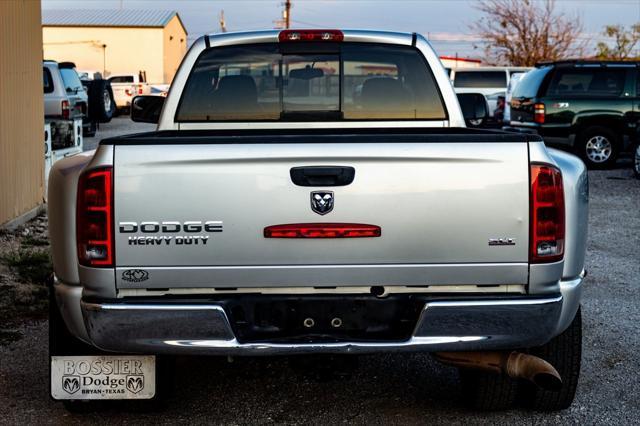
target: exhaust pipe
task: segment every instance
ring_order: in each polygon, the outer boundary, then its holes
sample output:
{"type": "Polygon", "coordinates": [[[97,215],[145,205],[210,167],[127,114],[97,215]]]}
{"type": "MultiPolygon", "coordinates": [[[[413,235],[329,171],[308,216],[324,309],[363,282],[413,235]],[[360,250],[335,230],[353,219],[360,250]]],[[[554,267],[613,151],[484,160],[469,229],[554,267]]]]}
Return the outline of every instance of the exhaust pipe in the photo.
{"type": "Polygon", "coordinates": [[[512,378],[519,379],[525,379],[546,390],[559,390],[562,385],[562,380],[559,373],[551,364],[539,357],[519,352],[513,351],[511,352],[439,352],[434,354],[435,358],[442,363],[458,367],[478,370],[489,371],[500,374],[505,374],[512,378]]]}

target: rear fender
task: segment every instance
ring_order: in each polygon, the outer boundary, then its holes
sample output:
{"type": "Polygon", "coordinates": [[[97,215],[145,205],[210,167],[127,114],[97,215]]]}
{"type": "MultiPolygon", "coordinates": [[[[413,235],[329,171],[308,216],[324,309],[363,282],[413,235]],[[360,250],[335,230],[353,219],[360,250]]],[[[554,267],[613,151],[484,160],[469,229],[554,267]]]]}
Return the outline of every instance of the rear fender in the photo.
{"type": "Polygon", "coordinates": [[[94,268],[80,268],[77,260],[76,241],[76,202],[78,179],[80,175],[84,170],[113,164],[113,146],[100,146],[96,151],[82,153],[59,161],[52,167],[49,178],[48,201],[49,229],[52,252],[54,271],[58,280],[68,285],[81,285],[86,282],[93,286],[96,281],[103,288],[101,294],[111,293],[115,298],[115,282],[113,269],[98,270],[99,279],[95,280],[93,276],[89,280],[86,269],[93,273],[94,268]]]}
{"type": "Polygon", "coordinates": [[[549,264],[530,264],[529,292],[534,294],[558,292],[560,271],[563,280],[572,280],[578,278],[584,270],[588,221],[588,201],[589,197],[587,169],[583,162],[576,156],[562,151],[545,147],[544,143],[534,142],[530,144],[530,161],[548,163],[557,166],[562,172],[565,201],[565,221],[566,225],[565,238],[565,252],[563,261],[549,264]]]}
{"type": "Polygon", "coordinates": [[[574,117],[572,125],[573,125],[576,134],[579,134],[589,127],[594,126],[600,126],[608,128],[621,135],[629,133],[629,129],[625,128],[624,121],[624,115],[618,111],[602,110],[591,110],[578,113],[574,117]]]}

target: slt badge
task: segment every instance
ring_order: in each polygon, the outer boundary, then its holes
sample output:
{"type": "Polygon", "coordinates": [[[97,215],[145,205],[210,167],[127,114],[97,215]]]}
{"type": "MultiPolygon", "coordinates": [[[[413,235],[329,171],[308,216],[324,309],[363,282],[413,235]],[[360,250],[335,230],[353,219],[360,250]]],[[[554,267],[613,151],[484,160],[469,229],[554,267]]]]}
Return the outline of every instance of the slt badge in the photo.
{"type": "Polygon", "coordinates": [[[334,206],[334,193],[331,191],[311,191],[311,207],[314,212],[319,214],[324,215],[332,211],[334,206]]]}

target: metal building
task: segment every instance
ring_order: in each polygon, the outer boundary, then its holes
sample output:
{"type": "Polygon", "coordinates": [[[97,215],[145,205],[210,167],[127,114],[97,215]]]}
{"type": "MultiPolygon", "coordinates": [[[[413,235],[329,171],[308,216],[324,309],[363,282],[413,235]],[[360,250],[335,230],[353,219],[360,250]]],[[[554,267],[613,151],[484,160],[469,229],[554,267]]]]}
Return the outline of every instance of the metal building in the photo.
{"type": "Polygon", "coordinates": [[[187,32],[177,12],[158,10],[119,10],[98,9],[94,10],[42,10],[42,26],[44,57],[48,59],[74,62],[79,70],[98,70],[106,77],[113,74],[130,74],[145,70],[148,83],[170,83],[187,49],[187,32]]]}
{"type": "Polygon", "coordinates": [[[42,55],[41,8],[40,1],[0,1],[0,228],[9,225],[15,218],[24,218],[36,213],[43,201],[44,165],[44,125],[42,55]]]}

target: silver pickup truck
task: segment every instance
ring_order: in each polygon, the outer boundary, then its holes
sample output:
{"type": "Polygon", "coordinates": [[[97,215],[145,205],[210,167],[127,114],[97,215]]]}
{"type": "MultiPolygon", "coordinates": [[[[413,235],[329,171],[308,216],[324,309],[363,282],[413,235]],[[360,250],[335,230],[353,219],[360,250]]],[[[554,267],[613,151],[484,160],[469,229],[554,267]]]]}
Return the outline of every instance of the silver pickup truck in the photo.
{"type": "Polygon", "coordinates": [[[467,129],[464,120],[486,116],[485,100],[458,100],[444,69],[427,40],[418,34],[325,30],[285,30],[203,36],[193,44],[178,71],[167,98],[142,96],[132,102],[132,119],[158,123],[157,131],[103,140],[95,152],[59,161],[51,172],[49,187],[50,230],[55,272],[53,287],[58,309],[52,309],[52,396],[59,400],[150,398],[155,395],[156,357],[186,354],[234,356],[365,353],[411,351],[430,352],[441,362],[459,367],[466,399],[480,409],[508,408],[518,397],[539,411],[567,408],[573,400],[580,368],[581,346],[580,300],[587,230],[588,189],[586,169],[578,157],[546,148],[539,136],[467,129]]]}

